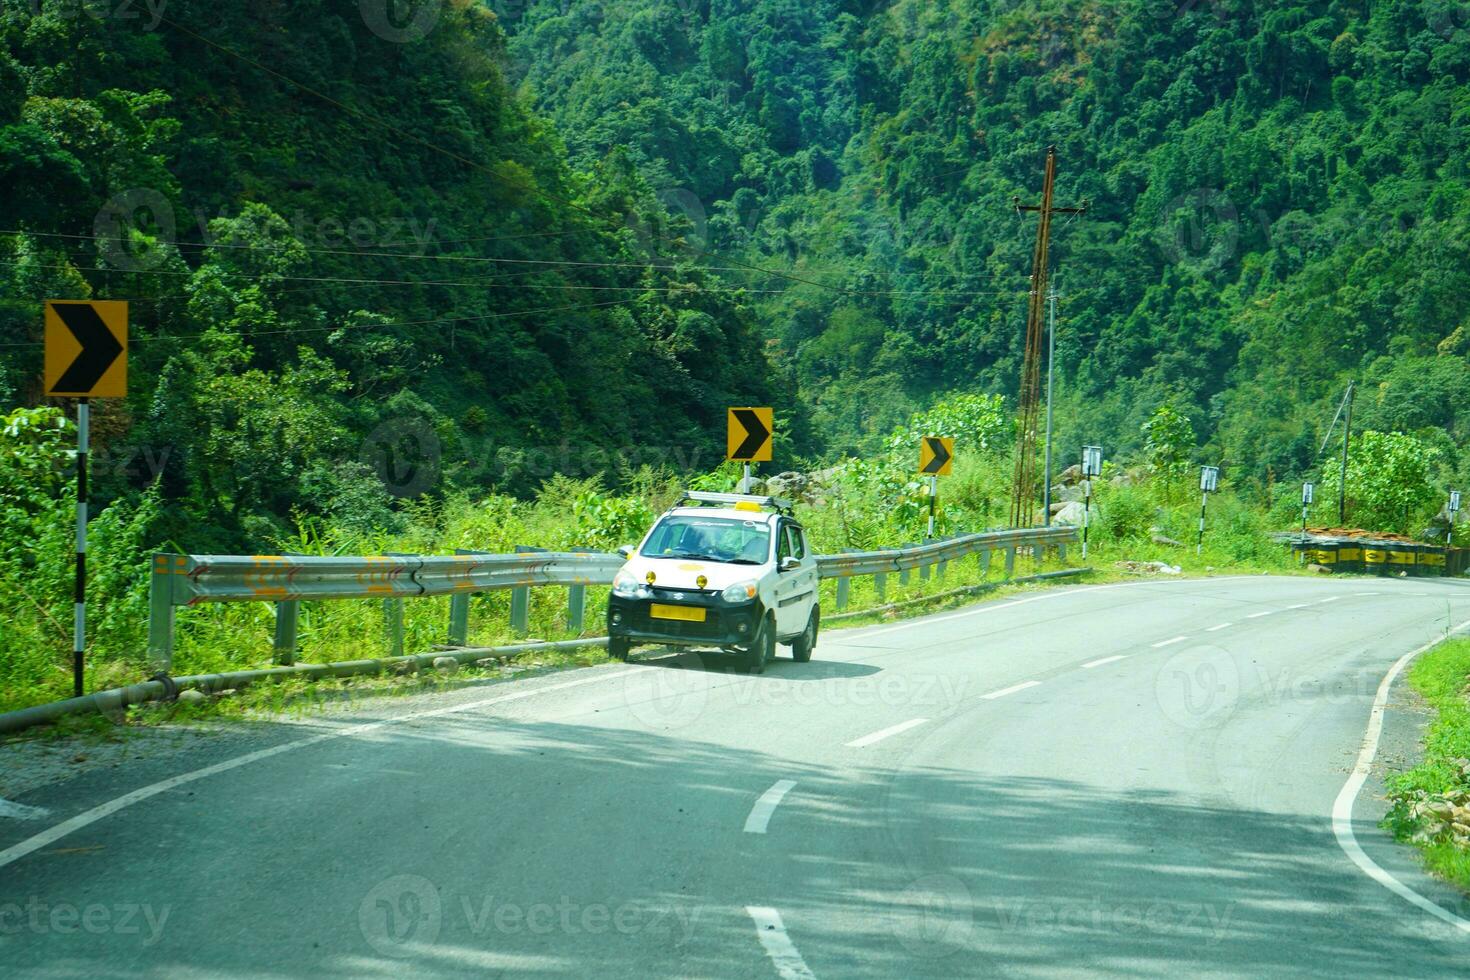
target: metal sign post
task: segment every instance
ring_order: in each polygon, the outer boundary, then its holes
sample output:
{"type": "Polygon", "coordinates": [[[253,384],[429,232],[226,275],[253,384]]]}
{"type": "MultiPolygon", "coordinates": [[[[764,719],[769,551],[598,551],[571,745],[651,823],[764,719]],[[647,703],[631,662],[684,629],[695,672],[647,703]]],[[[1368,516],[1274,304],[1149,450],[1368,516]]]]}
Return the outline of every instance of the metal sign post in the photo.
{"type": "Polygon", "coordinates": [[[1461,495],[1459,491],[1450,490],[1449,509],[1450,517],[1447,535],[1446,547],[1452,547],[1453,532],[1456,518],[1458,513],[1461,508],[1461,495]]]}
{"type": "Polygon", "coordinates": [[[1201,479],[1202,502],[1200,515],[1197,548],[1197,555],[1202,554],[1202,546],[1206,523],[1207,502],[1210,493],[1216,491],[1218,486],[1219,467],[1206,466],[1202,468],[1201,479]]]}
{"type": "Polygon", "coordinates": [[[1303,484],[1302,497],[1302,530],[1304,538],[1308,535],[1309,506],[1314,502],[1314,484],[1308,482],[1303,484]]]}
{"type": "Polygon", "coordinates": [[[1090,504],[1092,493],[1092,478],[1101,476],[1103,449],[1096,446],[1083,446],[1082,468],[1084,499],[1084,520],[1082,530],[1082,557],[1086,559],[1088,552],[1088,542],[1090,519],[1090,504]]]}
{"type": "Polygon", "coordinates": [[[76,560],[74,594],[74,629],[73,662],[74,697],[82,697],[84,693],[85,604],[85,565],[87,546],[86,530],[88,503],[87,476],[88,466],[90,406],[88,398],[81,398],[78,403],[78,450],[76,456],[76,560]]]}
{"type": "Polygon", "coordinates": [[[930,476],[929,495],[930,493],[927,538],[933,540],[935,533],[935,529],[938,483],[938,476],[930,476]]]}

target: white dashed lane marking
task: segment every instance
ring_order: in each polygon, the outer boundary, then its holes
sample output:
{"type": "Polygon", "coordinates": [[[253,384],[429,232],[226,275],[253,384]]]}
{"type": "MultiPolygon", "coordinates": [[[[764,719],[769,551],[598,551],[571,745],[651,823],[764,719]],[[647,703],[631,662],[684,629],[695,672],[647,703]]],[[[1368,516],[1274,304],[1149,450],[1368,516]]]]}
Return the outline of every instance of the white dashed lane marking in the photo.
{"type": "Polygon", "coordinates": [[[1040,685],[1040,681],[1027,681],[1004,689],[981,696],[986,700],[994,700],[1040,685]]]}
{"type": "Polygon", "coordinates": [[[860,748],[868,746],[926,723],[929,719],[917,718],[879,731],[846,743],[846,747],[860,748]]]}

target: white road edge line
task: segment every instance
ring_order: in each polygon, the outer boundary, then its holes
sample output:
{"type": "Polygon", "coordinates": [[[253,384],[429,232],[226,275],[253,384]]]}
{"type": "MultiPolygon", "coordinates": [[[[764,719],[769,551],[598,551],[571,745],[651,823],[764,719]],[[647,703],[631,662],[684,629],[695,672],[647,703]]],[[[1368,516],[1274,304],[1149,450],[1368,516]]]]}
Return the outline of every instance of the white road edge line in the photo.
{"type": "Polygon", "coordinates": [[[928,718],[916,718],[845,743],[845,747],[859,748],[871,745],[890,737],[901,733],[928,722],[928,718]]]}
{"type": "Polygon", "coordinates": [[[1206,629],[1205,632],[1214,632],[1222,630],[1234,625],[1232,622],[1226,622],[1206,629]]]}
{"type": "Polygon", "coordinates": [[[1126,659],[1126,655],[1118,655],[1104,658],[1081,665],[1083,669],[1092,669],[1122,660],[1126,659]]]}
{"type": "Polygon", "coordinates": [[[1334,602],[1339,600],[1343,597],[1339,596],[1330,596],[1332,597],[1325,598],[1318,601],[1318,604],[1324,604],[1334,602]]]}
{"type": "Polygon", "coordinates": [[[44,808],[26,805],[0,798],[0,818],[6,818],[20,820],[38,820],[47,817],[50,811],[44,808]]]}
{"type": "Polygon", "coordinates": [[[94,807],[51,827],[0,852],[0,869],[72,833],[137,803],[191,782],[297,749],[339,738],[360,736],[394,725],[427,718],[449,715],[519,700],[541,694],[624,677],[638,672],[639,668],[631,668],[559,684],[548,685],[457,705],[417,712],[365,724],[344,726],[339,729],[267,748],[156,782],[94,807]]]}
{"type": "Polygon", "coordinates": [[[1307,608],[1309,604],[1304,603],[1302,604],[1298,604],[1290,605],[1285,608],[1288,610],[1295,610],[1307,608]]]}
{"type": "Polygon", "coordinates": [[[1274,614],[1275,610],[1268,610],[1247,615],[1245,619],[1256,619],[1274,614]]]}
{"type": "MultiPolygon", "coordinates": [[[[1365,782],[1375,758],[1383,726],[1383,717],[1389,692],[1396,678],[1415,658],[1437,645],[1442,640],[1435,640],[1401,657],[1389,670],[1378,687],[1356,765],[1336,798],[1332,810],[1332,828],[1339,844],[1348,857],[1368,876],[1410,903],[1463,932],[1470,933],[1470,921],[1452,913],[1412,889],[1367,856],[1357,841],[1352,825],[1352,814],[1355,801],[1365,782]]],[[[1469,619],[1452,628],[1448,635],[1458,634],[1470,625],[1469,619]]]]}
{"type": "Polygon", "coordinates": [[[798,784],[795,780],[784,779],[776,782],[756,801],[743,827],[745,833],[766,834],[769,822],[775,810],[790,790],[798,784]]]}
{"type": "Polygon", "coordinates": [[[1152,644],[1152,647],[1156,649],[1162,648],[1186,641],[1190,638],[1186,635],[1181,635],[1167,640],[1152,644]]]}
{"type": "Polygon", "coordinates": [[[815,980],[815,976],[796,949],[785,929],[784,924],[778,911],[772,907],[747,906],[746,910],[755,924],[759,941],[775,967],[778,975],[784,980],[815,980]]]}
{"type": "Polygon", "coordinates": [[[1024,682],[1001,690],[982,695],[982,699],[987,700],[995,700],[1040,685],[1041,681],[1032,681],[1024,682]]]}

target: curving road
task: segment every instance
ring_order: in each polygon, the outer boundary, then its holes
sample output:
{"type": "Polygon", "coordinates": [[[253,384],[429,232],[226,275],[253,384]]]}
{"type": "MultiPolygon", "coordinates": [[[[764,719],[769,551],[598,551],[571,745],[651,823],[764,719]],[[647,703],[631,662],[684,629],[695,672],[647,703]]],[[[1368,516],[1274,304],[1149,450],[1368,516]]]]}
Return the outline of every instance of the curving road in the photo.
{"type": "MultiPolygon", "coordinates": [[[[468,688],[339,720],[316,718],[219,737],[182,756],[83,777],[15,801],[50,811],[43,822],[0,818],[0,967],[8,976],[335,977],[592,975],[622,977],[1461,975],[1470,959],[1470,903],[1417,870],[1412,853],[1384,838],[1376,769],[1335,835],[1331,813],[1358,756],[1380,681],[1396,660],[1470,619],[1470,589],[1437,580],[1293,579],[1255,577],[1066,588],[893,625],[825,634],[811,665],[780,659],[758,678],[685,655],[468,688]],[[1365,873],[1364,866],[1434,906],[1433,915],[1365,873]],[[1341,838],[1351,830],[1363,852],[1355,864],[1341,838]]],[[[1391,764],[1413,756],[1419,716],[1399,709],[1404,687],[1394,687],[1376,757],[1391,764]]]]}

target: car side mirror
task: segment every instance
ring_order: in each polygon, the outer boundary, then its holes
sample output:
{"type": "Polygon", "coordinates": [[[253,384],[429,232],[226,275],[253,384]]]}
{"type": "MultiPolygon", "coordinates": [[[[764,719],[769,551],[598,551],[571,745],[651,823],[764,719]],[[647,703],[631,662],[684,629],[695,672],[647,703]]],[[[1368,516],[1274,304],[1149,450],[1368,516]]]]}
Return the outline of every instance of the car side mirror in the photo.
{"type": "Polygon", "coordinates": [[[789,556],[781,559],[779,565],[779,571],[785,573],[798,570],[800,566],[800,560],[794,557],[789,556]]]}
{"type": "Polygon", "coordinates": [[[629,545],[625,545],[617,548],[616,553],[626,560],[626,559],[630,558],[633,552],[633,546],[629,545]]]}

